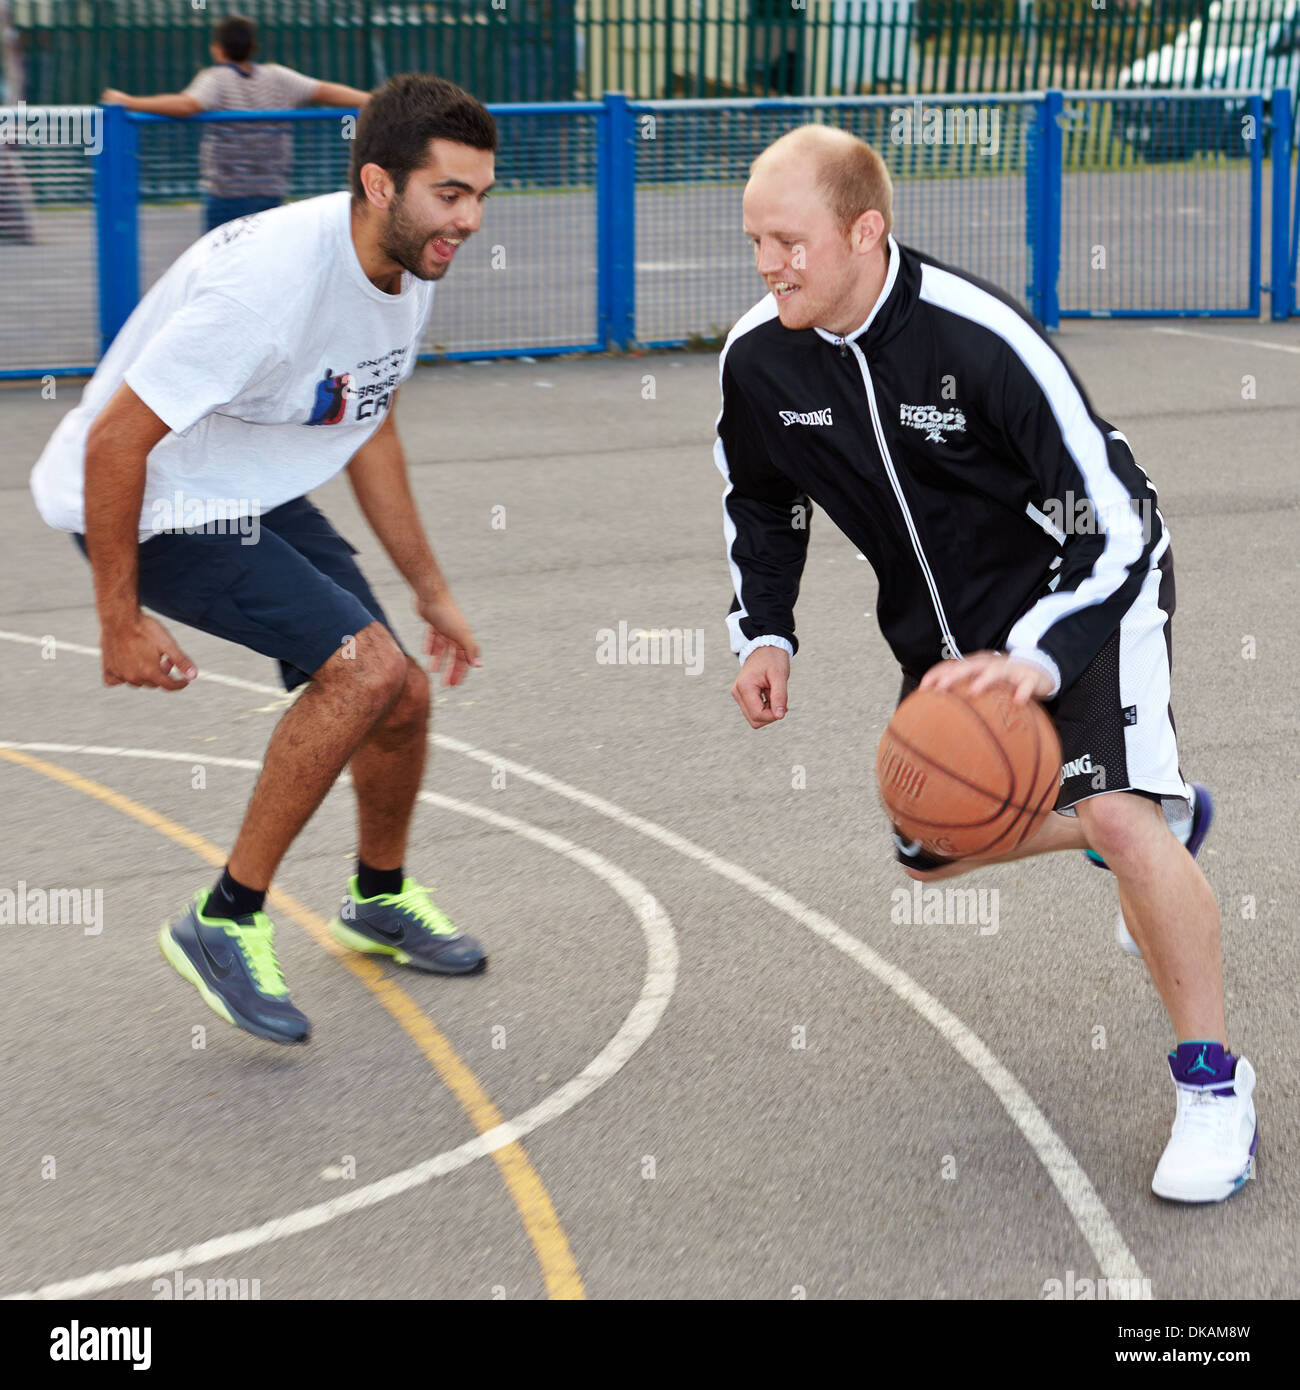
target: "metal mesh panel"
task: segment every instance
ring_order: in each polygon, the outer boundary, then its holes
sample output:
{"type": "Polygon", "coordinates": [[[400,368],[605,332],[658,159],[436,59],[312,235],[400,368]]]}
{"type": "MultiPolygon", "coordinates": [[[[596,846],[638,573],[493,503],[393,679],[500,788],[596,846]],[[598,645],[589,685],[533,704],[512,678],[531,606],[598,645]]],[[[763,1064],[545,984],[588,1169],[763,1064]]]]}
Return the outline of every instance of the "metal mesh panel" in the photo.
{"type": "Polygon", "coordinates": [[[583,112],[497,113],[501,142],[496,164],[496,186],[486,205],[482,227],[457,254],[457,262],[439,289],[424,349],[449,352],[595,346],[597,335],[597,116],[583,112]]]}
{"type": "Polygon", "coordinates": [[[1067,97],[1063,157],[1059,299],[1062,314],[1153,314],[1249,312],[1255,302],[1262,208],[1253,204],[1252,181],[1263,152],[1264,134],[1258,98],[1133,95],[1107,99],[1067,97]]]}
{"type": "MultiPolygon", "coordinates": [[[[631,333],[651,345],[716,338],[764,292],[741,229],[740,195],[751,159],[782,132],[812,119],[847,128],[880,148],[895,178],[895,234],[902,240],[1027,298],[1037,253],[1035,310],[1049,317],[1057,223],[1060,227],[1058,299],[1063,314],[1245,313],[1258,304],[1263,249],[1260,234],[1273,183],[1262,179],[1262,100],[1224,90],[1210,97],[1165,92],[1073,93],[1064,98],[1057,176],[1046,169],[1057,127],[1038,123],[1038,93],[1005,98],[868,98],[789,102],[669,102],[636,104],[626,118],[613,107],[499,107],[498,183],[479,234],[467,243],[440,289],[424,351],[487,354],[597,347],[599,313],[618,342],[631,333]],[[635,204],[635,276],[622,254],[635,204]],[[600,129],[611,133],[598,161],[600,129]]],[[[93,365],[99,349],[94,162],[83,152],[97,129],[96,108],[0,108],[0,372],[35,372],[93,365]]],[[[141,291],[148,289],[203,228],[200,147],[208,121],[132,120],[138,151],[141,291]]],[[[296,199],[344,188],[351,146],[339,112],[313,111],[220,125],[278,145],[260,163],[280,169],[274,191],[296,199]]],[[[104,313],[110,325],[121,320],[112,288],[124,285],[109,254],[104,313]]],[[[104,169],[130,169],[124,158],[106,158],[104,169]]]]}
{"type": "Polygon", "coordinates": [[[636,244],[637,337],[647,345],[717,337],[766,292],[742,233],[741,196],[751,161],[772,141],[800,124],[817,121],[850,131],[871,143],[883,156],[894,180],[894,235],[900,241],[996,283],[1020,298],[1028,285],[1025,192],[1026,131],[1034,107],[1025,101],[986,102],[959,98],[949,104],[882,102],[773,105],[705,109],[687,102],[638,105],[636,244]]]}
{"type": "Polygon", "coordinates": [[[97,248],[92,153],[99,116],[94,109],[0,108],[0,372],[29,369],[36,365],[50,369],[89,366],[99,357],[98,309],[95,271],[97,248]]]}
{"type": "MultiPolygon", "coordinates": [[[[596,337],[596,130],[594,114],[561,111],[553,113],[496,113],[502,141],[496,164],[497,184],[486,205],[482,228],[466,243],[439,289],[421,352],[505,351],[593,345],[596,337]]],[[[200,147],[203,125],[223,125],[260,136],[264,125],[284,132],[292,150],[282,184],[272,177],[265,191],[296,199],[346,188],[350,148],[338,113],[291,121],[142,123],[139,140],[140,180],[141,289],[143,293],[201,232],[200,147]]]]}

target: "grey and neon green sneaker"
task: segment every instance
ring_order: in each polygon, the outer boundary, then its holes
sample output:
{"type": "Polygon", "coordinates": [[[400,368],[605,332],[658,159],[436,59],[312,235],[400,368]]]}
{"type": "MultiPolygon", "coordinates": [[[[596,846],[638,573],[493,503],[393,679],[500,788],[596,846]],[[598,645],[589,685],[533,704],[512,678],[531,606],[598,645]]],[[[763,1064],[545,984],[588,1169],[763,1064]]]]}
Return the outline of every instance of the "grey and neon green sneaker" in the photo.
{"type": "Polygon", "coordinates": [[[458,931],[430,899],[428,892],[413,879],[405,877],[400,894],[381,894],[369,899],[359,898],[357,878],[351,877],[339,916],[329,925],[332,936],[342,944],[362,952],[389,955],[399,964],[429,972],[455,975],[476,973],[486,968],[487,956],[481,944],[475,939],[458,931]]]}
{"type": "Polygon", "coordinates": [[[273,924],[264,911],[232,920],[206,917],[202,913],[209,891],[199,890],[179,917],[162,925],[158,941],[165,959],[196,988],[206,1003],[223,1019],[263,1039],[286,1044],[306,1043],[312,1026],[306,1016],[293,1006],[272,946],[273,924]]]}

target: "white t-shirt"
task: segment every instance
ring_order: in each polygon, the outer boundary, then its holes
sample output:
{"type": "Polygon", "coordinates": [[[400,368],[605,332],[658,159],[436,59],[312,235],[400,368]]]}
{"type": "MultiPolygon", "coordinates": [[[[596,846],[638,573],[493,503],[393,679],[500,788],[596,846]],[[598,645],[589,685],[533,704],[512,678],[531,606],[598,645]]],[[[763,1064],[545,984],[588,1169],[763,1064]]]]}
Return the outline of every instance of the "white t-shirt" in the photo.
{"type": "Polygon", "coordinates": [[[30,483],[41,517],[57,529],[84,532],[84,452],[90,424],[124,381],[172,430],[149,454],[139,537],[220,519],[260,515],[321,485],[338,473],[378,428],[397,386],[411,374],[435,287],[404,272],[399,294],[386,294],[365,277],[350,236],[350,194],[338,192],[237,220],[208,233],[179,258],[136,307],[86,386],[79,404],[62,419],[33,469],[30,483]]]}

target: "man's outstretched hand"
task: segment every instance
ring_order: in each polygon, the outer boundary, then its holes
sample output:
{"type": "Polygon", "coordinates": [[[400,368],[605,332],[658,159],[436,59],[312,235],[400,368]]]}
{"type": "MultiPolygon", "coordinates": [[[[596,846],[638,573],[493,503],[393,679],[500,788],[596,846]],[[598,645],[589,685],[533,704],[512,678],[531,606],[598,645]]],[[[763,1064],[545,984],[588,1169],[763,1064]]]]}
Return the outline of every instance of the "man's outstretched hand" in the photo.
{"type": "Polygon", "coordinates": [[[434,674],[443,669],[443,686],[458,686],[470,667],[481,667],[478,645],[467,622],[449,591],[444,589],[437,597],[417,599],[414,610],[429,626],[425,641],[425,649],[430,659],[430,669],[434,674]]]}
{"type": "Polygon", "coordinates": [[[746,660],[731,691],[751,727],[758,729],[784,718],[787,710],[787,692],[790,664],[789,654],[781,647],[763,646],[755,649],[746,660]]]}

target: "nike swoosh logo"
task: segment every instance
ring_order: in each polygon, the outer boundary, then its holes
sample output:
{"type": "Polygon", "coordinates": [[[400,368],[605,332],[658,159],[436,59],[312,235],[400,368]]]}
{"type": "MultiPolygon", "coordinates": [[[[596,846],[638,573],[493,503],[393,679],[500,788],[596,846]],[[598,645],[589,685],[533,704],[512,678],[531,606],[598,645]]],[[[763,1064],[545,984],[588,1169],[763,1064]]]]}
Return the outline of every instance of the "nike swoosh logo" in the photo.
{"type": "Polygon", "coordinates": [[[201,928],[195,930],[195,934],[202,956],[214,975],[220,979],[225,979],[230,975],[233,963],[233,953],[228,955],[223,959],[215,956],[205,941],[201,928]]]}
{"type": "Polygon", "coordinates": [[[374,921],[362,919],[358,916],[352,919],[356,922],[363,922],[366,929],[390,943],[395,944],[401,944],[405,936],[405,928],[400,926],[394,931],[385,927],[374,921]]]}

